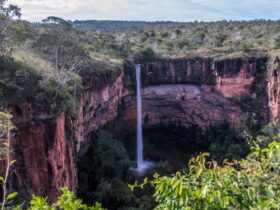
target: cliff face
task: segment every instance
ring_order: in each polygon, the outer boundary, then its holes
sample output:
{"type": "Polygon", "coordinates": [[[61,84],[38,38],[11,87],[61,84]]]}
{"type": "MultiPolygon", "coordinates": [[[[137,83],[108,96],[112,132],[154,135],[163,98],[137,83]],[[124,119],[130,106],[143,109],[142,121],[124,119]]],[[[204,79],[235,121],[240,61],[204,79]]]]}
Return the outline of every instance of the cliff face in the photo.
{"type": "Polygon", "coordinates": [[[279,58],[270,58],[269,62],[268,63],[267,73],[266,80],[266,92],[268,103],[269,114],[268,119],[275,123],[279,121],[280,115],[280,93],[279,89],[280,75],[279,73],[280,69],[280,62],[279,58]]]}
{"type": "MultiPolygon", "coordinates": [[[[260,123],[265,124],[271,121],[275,122],[279,120],[279,114],[280,108],[279,103],[279,59],[273,58],[250,58],[226,59],[217,61],[213,59],[198,58],[194,59],[186,59],[164,60],[152,63],[142,64],[143,102],[143,118],[146,128],[173,125],[189,126],[195,124],[206,130],[211,124],[219,124],[227,121],[234,124],[247,122],[249,116],[257,116],[260,123]],[[246,109],[248,100],[257,105],[251,110],[246,109]]],[[[113,81],[108,81],[103,77],[103,83],[99,82],[100,78],[95,75],[84,76],[84,90],[80,99],[80,103],[75,121],[75,139],[69,138],[65,131],[65,113],[57,115],[47,113],[37,104],[23,104],[13,108],[14,121],[19,130],[15,136],[14,143],[15,158],[17,163],[14,169],[11,181],[14,188],[28,198],[33,193],[39,195],[48,196],[52,201],[59,193],[59,188],[66,185],[73,190],[77,189],[77,176],[76,159],[78,153],[83,154],[87,148],[89,134],[112,120],[118,115],[126,128],[136,128],[135,72],[133,66],[125,65],[123,69],[113,81]]]]}
{"type": "Polygon", "coordinates": [[[81,96],[80,105],[77,111],[77,117],[74,123],[75,131],[75,139],[67,137],[65,126],[65,113],[57,115],[47,113],[45,107],[40,106],[40,104],[33,104],[25,103],[11,109],[14,117],[14,123],[18,129],[14,139],[14,153],[13,158],[17,160],[11,176],[11,186],[25,198],[31,198],[32,194],[43,196],[47,196],[51,202],[56,199],[60,192],[60,188],[66,186],[75,191],[77,188],[77,170],[76,161],[79,153],[87,149],[88,135],[116,117],[119,102],[122,96],[123,86],[123,75],[121,72],[116,79],[110,84],[104,82],[101,86],[96,76],[92,75],[84,78],[84,91],[81,96]]]}
{"type": "Polygon", "coordinates": [[[90,133],[96,130],[110,121],[114,119],[117,115],[117,110],[122,97],[124,88],[123,83],[123,73],[122,71],[112,83],[104,83],[100,85],[98,83],[98,79],[95,75],[91,75],[85,78],[84,79],[84,86],[85,88],[82,94],[76,122],[76,129],[75,134],[77,142],[77,151],[80,151],[80,148],[84,146],[87,147],[87,138],[90,133]]]}
{"type": "Polygon", "coordinates": [[[18,131],[14,138],[13,145],[14,157],[17,161],[15,166],[12,171],[12,184],[21,195],[29,199],[32,194],[44,196],[48,196],[50,200],[54,200],[59,194],[59,188],[66,186],[74,190],[77,188],[77,173],[74,159],[76,155],[75,156],[74,142],[69,139],[67,139],[65,131],[65,114],[61,113],[58,117],[53,117],[38,113],[39,117],[35,117],[31,104],[23,104],[21,108],[17,106],[17,116],[15,113],[15,123],[18,127],[18,131]],[[18,114],[19,110],[21,114],[18,114]]]}
{"type": "MultiPolygon", "coordinates": [[[[227,121],[232,124],[245,123],[249,120],[249,117],[256,116],[259,123],[264,124],[278,121],[279,117],[279,107],[278,74],[276,68],[277,59],[264,57],[260,58],[241,58],[218,60],[206,58],[166,60],[146,64],[142,64],[143,101],[143,110],[146,124],[145,127],[173,124],[188,126],[193,124],[198,125],[205,130],[212,124],[217,124],[227,121]]],[[[126,97],[126,106],[124,117],[128,125],[135,125],[136,108],[134,91],[129,91],[126,97]]],[[[131,90],[135,80],[134,73],[131,68],[125,72],[126,80],[126,87],[131,90]]]]}
{"type": "MultiPolygon", "coordinates": [[[[201,86],[189,85],[158,85],[144,88],[142,94],[144,125],[146,127],[153,127],[164,126],[179,125],[184,127],[188,127],[192,125],[197,125],[206,130],[211,124],[221,124],[227,121],[233,124],[241,123],[245,121],[245,114],[241,111],[239,107],[232,105],[229,100],[228,100],[219,94],[213,91],[212,87],[205,85],[201,86]]],[[[130,98],[129,104],[127,107],[126,119],[128,125],[135,125],[136,106],[135,101],[130,98]]]]}

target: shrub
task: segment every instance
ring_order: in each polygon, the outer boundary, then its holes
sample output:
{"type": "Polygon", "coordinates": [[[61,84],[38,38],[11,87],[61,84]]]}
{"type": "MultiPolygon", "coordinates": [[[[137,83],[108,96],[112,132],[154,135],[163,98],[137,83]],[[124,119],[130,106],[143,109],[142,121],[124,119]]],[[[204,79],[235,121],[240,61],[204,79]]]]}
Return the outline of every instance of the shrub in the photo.
{"type": "Polygon", "coordinates": [[[275,47],[276,49],[280,49],[280,34],[275,40],[275,47]]]}
{"type": "Polygon", "coordinates": [[[50,205],[48,204],[47,199],[48,198],[44,198],[38,197],[33,195],[32,199],[30,202],[31,208],[30,206],[29,210],[43,210],[41,209],[48,210],[106,210],[102,208],[101,204],[97,203],[93,206],[88,206],[82,203],[82,200],[76,198],[76,197],[73,192],[66,188],[61,188],[62,193],[63,194],[59,197],[57,202],[50,205]]]}
{"type": "Polygon", "coordinates": [[[280,185],[279,181],[280,177],[280,166],[279,162],[280,154],[280,143],[272,142],[267,148],[261,149],[258,145],[254,145],[253,151],[245,160],[229,162],[225,161],[223,167],[219,166],[215,161],[206,162],[206,158],[210,154],[204,153],[190,160],[189,166],[189,170],[181,173],[179,172],[169,177],[165,176],[161,177],[156,174],[153,180],[144,182],[142,186],[148,183],[155,188],[154,197],[158,203],[156,209],[161,210],[204,209],[278,209],[280,201],[280,185]]]}
{"type": "Polygon", "coordinates": [[[23,63],[14,61],[11,57],[5,56],[0,56],[0,76],[1,74],[0,83],[0,95],[1,99],[0,106],[5,106],[13,104],[17,104],[24,101],[28,100],[35,96],[39,88],[39,82],[40,76],[36,74],[27,66],[23,63]],[[13,97],[10,96],[13,95],[13,97]]]}
{"type": "Polygon", "coordinates": [[[97,200],[103,203],[104,206],[109,208],[115,209],[120,206],[131,201],[133,195],[131,191],[128,187],[124,182],[125,174],[131,165],[130,160],[124,147],[120,141],[114,139],[110,133],[104,131],[100,131],[92,143],[92,145],[86,155],[79,160],[78,167],[80,172],[79,175],[79,194],[87,203],[91,203],[93,200],[97,200]]]}
{"type": "Polygon", "coordinates": [[[135,63],[143,63],[147,62],[154,61],[157,59],[157,55],[155,53],[150,47],[147,47],[143,49],[134,53],[133,55],[133,59],[135,63]]]}

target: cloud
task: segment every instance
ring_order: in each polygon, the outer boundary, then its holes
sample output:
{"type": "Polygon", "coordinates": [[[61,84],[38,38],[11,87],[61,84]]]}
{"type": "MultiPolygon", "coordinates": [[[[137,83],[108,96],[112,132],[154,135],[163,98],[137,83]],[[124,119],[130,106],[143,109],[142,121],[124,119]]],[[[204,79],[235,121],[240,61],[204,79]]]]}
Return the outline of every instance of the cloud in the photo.
{"type": "Polygon", "coordinates": [[[235,0],[10,0],[9,2],[17,5],[22,8],[23,15],[23,19],[38,21],[48,16],[58,16],[67,19],[75,20],[76,19],[96,19],[119,20],[162,20],[185,21],[202,20],[206,21],[228,19],[236,20],[245,19],[280,19],[280,7],[279,0],[239,0],[241,1],[235,0]]]}

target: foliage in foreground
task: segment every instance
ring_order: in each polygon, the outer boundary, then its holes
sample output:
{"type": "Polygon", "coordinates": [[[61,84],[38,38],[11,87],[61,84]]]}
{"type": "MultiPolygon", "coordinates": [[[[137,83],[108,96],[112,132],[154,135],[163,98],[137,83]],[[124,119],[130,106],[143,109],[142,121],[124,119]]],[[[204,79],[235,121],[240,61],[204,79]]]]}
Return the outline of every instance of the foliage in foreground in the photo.
{"type": "Polygon", "coordinates": [[[191,159],[188,171],[181,173],[177,173],[171,177],[155,175],[153,180],[149,182],[146,180],[143,185],[148,183],[152,185],[155,189],[154,197],[158,203],[156,209],[161,210],[173,209],[171,210],[193,209],[278,209],[280,201],[280,143],[273,141],[266,149],[261,149],[258,145],[254,145],[254,152],[251,153],[246,160],[229,162],[225,161],[221,168],[215,161],[206,162],[207,153],[202,154],[195,158],[191,159]]]}
{"type": "Polygon", "coordinates": [[[0,110],[0,161],[2,161],[4,167],[4,171],[1,171],[0,182],[2,188],[1,195],[2,193],[1,210],[5,209],[7,205],[12,204],[13,200],[18,194],[17,192],[9,193],[8,192],[8,182],[10,171],[12,166],[16,161],[11,159],[12,130],[15,129],[15,128],[12,122],[12,117],[8,112],[0,110]]]}
{"type": "Polygon", "coordinates": [[[66,188],[62,188],[61,190],[63,194],[59,197],[57,202],[51,205],[50,206],[47,202],[47,198],[43,198],[35,196],[34,195],[30,203],[31,205],[32,206],[28,209],[30,210],[61,210],[106,210],[101,207],[101,204],[97,203],[93,206],[90,207],[82,203],[82,200],[76,198],[76,197],[73,192],[66,188]]]}

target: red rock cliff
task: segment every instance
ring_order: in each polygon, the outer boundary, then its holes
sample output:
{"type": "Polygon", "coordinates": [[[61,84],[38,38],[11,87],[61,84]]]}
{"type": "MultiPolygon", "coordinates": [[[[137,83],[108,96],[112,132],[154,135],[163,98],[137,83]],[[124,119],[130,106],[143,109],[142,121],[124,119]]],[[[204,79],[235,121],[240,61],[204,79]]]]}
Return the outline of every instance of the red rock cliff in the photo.
{"type": "Polygon", "coordinates": [[[77,111],[77,118],[75,121],[75,139],[69,138],[66,133],[65,128],[65,114],[62,113],[58,115],[46,113],[45,109],[38,104],[33,104],[25,103],[13,108],[14,122],[18,129],[14,139],[14,157],[17,161],[16,165],[13,169],[11,181],[12,186],[25,198],[30,198],[32,194],[43,196],[48,196],[50,201],[55,200],[60,192],[60,188],[66,186],[75,191],[77,188],[77,169],[76,164],[77,154],[83,145],[86,150],[87,142],[87,137],[89,134],[116,117],[119,102],[122,96],[123,86],[123,76],[122,71],[112,83],[100,82],[94,74],[84,78],[84,91],[81,97],[79,109],[77,111]]]}
{"type": "Polygon", "coordinates": [[[87,140],[88,135],[99,128],[115,118],[117,115],[117,110],[120,102],[123,96],[123,92],[124,88],[123,83],[123,72],[121,71],[120,73],[112,83],[106,82],[99,84],[98,79],[95,75],[91,75],[85,78],[84,79],[84,85],[85,89],[81,96],[80,105],[78,111],[78,116],[76,122],[76,129],[75,133],[77,144],[77,151],[79,151],[82,145],[86,147],[88,141],[87,140]]]}
{"type": "MultiPolygon", "coordinates": [[[[227,121],[233,124],[245,122],[248,117],[248,113],[240,108],[240,105],[232,102],[236,97],[247,96],[254,100],[258,105],[254,111],[262,124],[279,120],[280,107],[279,102],[279,58],[248,58],[226,59],[217,61],[213,59],[197,58],[195,59],[185,59],[165,60],[142,65],[143,99],[143,115],[146,127],[176,124],[187,126],[196,124],[205,129],[212,124],[217,124],[227,121]]],[[[101,84],[97,75],[91,75],[84,77],[84,90],[82,94],[75,124],[75,139],[71,139],[65,132],[65,114],[61,113],[57,115],[48,113],[42,110],[39,104],[23,104],[13,108],[14,122],[19,129],[15,137],[14,144],[15,158],[18,162],[13,170],[11,181],[14,188],[28,198],[34,193],[38,195],[48,196],[52,201],[58,195],[60,187],[67,186],[74,190],[77,188],[77,174],[76,161],[77,153],[82,152],[87,148],[89,134],[116,117],[118,113],[118,108],[121,102],[124,106],[121,113],[125,125],[135,128],[136,118],[135,78],[134,67],[125,65],[124,70],[112,81],[108,81],[108,78],[103,78],[101,84]]]]}
{"type": "MultiPolygon", "coordinates": [[[[239,58],[218,60],[207,58],[164,60],[159,61],[142,65],[143,105],[143,116],[146,123],[145,126],[158,126],[174,124],[185,126],[195,124],[205,129],[214,124],[218,124],[227,121],[233,124],[242,123],[246,123],[252,116],[256,118],[260,124],[266,124],[270,122],[277,122],[279,119],[279,77],[277,69],[279,60],[275,58],[260,57],[256,58],[239,58]],[[250,101],[255,104],[254,109],[247,105],[245,99],[250,101]]],[[[125,76],[128,81],[124,84],[132,91],[127,91],[125,99],[126,105],[124,116],[127,125],[135,125],[136,119],[136,103],[135,94],[132,87],[135,82],[133,67],[127,68],[125,76]]]]}
{"type": "Polygon", "coordinates": [[[15,120],[18,130],[14,140],[14,157],[17,161],[12,173],[12,184],[21,195],[29,199],[32,194],[43,196],[48,196],[50,200],[54,200],[59,194],[59,188],[66,186],[74,190],[77,188],[77,173],[74,159],[76,155],[75,146],[74,142],[67,138],[65,131],[65,114],[61,113],[57,118],[30,118],[28,121],[27,115],[32,116],[32,106],[29,104],[25,104],[21,107],[30,107],[29,113],[25,112],[26,110],[21,114],[22,118],[19,115],[15,120]]]}

